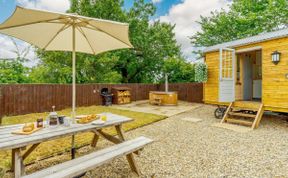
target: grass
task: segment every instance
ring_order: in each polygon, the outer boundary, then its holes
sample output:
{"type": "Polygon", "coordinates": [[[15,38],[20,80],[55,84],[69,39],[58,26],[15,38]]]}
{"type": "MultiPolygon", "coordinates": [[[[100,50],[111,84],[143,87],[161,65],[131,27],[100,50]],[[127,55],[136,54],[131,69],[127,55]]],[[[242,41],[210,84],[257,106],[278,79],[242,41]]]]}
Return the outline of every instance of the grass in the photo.
{"type": "MultiPolygon", "coordinates": [[[[130,111],[117,109],[109,107],[97,106],[92,106],[88,107],[81,107],[77,108],[77,115],[84,114],[95,114],[105,112],[109,112],[120,115],[126,116],[134,119],[134,121],[123,125],[123,129],[126,131],[134,129],[166,118],[165,116],[138,112],[134,112],[130,111]]],[[[24,163],[30,163],[37,160],[64,152],[69,151],[71,144],[71,137],[64,137],[59,139],[51,141],[46,142],[39,145],[29,157],[28,156],[24,163]]],[[[45,119],[49,113],[34,113],[32,114],[22,115],[18,116],[6,117],[3,118],[3,125],[8,125],[24,123],[30,122],[34,122],[41,117],[45,119]]],[[[0,168],[9,169],[11,166],[11,150],[9,151],[0,151],[0,168]]],[[[76,135],[76,147],[80,147],[91,143],[93,135],[92,133],[84,133],[76,135]]],[[[56,112],[59,114],[69,116],[71,112],[71,109],[67,109],[56,112]]],[[[104,130],[111,134],[116,134],[115,130],[111,128],[108,128],[104,130]]]]}

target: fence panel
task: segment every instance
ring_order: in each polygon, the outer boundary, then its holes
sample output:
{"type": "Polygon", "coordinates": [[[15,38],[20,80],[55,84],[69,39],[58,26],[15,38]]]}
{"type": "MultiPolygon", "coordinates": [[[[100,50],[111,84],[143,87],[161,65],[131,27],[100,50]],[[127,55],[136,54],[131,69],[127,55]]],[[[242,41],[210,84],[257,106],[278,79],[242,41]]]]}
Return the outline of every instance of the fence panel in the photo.
{"type": "MultiPolygon", "coordinates": [[[[72,85],[60,84],[12,84],[10,85],[0,85],[0,118],[5,115],[16,115],[51,111],[53,105],[57,110],[59,110],[71,107],[72,101],[72,85]]],[[[147,100],[149,97],[149,91],[157,91],[164,90],[165,86],[164,84],[93,84],[79,84],[76,87],[77,98],[76,96],[77,107],[82,106],[101,105],[102,101],[100,94],[101,89],[105,87],[111,90],[112,87],[131,87],[132,101],[143,100],[147,100]]],[[[200,83],[173,83],[169,85],[169,91],[177,91],[179,99],[185,101],[202,103],[203,95],[203,85],[200,83]]]]}
{"type": "Polygon", "coordinates": [[[0,84],[0,126],[2,123],[2,119],[1,119],[4,115],[5,114],[4,111],[4,100],[3,96],[4,98],[3,93],[3,88],[0,84]]]}

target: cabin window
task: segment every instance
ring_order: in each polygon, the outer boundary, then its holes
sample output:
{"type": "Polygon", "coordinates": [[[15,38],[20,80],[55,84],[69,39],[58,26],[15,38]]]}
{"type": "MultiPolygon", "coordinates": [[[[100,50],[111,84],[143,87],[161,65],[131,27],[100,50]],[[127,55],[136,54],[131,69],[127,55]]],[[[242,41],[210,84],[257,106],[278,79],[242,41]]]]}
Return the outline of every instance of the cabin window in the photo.
{"type": "Polygon", "coordinates": [[[233,60],[232,59],[233,57],[231,52],[223,51],[224,53],[222,60],[222,77],[225,78],[232,78],[233,74],[232,76],[232,68],[233,62],[232,64],[233,60]]]}

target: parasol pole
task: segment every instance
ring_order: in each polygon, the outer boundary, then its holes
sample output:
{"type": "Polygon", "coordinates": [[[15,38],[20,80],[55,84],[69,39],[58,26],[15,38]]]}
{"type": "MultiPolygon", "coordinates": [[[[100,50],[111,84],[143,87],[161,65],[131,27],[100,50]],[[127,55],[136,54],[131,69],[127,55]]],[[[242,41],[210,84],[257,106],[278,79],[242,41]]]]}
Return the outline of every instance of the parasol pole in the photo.
{"type": "MultiPolygon", "coordinates": [[[[75,24],[73,24],[72,27],[72,61],[72,114],[72,124],[75,124],[76,108],[76,58],[75,41],[76,41],[75,36],[75,24]]],[[[71,148],[71,156],[73,160],[75,157],[75,136],[73,133],[72,137],[71,148]]]]}
{"type": "Polygon", "coordinates": [[[72,28],[72,35],[73,33],[72,40],[72,120],[73,124],[75,123],[75,119],[76,111],[75,112],[76,104],[76,56],[75,45],[76,41],[75,36],[75,25],[73,25],[72,28]]]}

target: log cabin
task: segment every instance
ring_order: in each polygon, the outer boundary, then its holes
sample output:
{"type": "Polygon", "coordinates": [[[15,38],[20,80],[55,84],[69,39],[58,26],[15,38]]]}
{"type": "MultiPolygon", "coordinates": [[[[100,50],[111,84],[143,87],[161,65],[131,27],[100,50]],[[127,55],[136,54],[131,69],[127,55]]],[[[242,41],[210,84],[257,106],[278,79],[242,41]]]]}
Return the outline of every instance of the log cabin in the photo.
{"type": "Polygon", "coordinates": [[[208,67],[208,80],[204,85],[204,102],[208,104],[227,105],[228,108],[221,122],[229,122],[244,125],[249,125],[253,129],[258,127],[264,111],[283,112],[288,114],[288,29],[285,29],[277,31],[259,34],[259,35],[237,40],[211,46],[204,49],[204,59],[208,67]],[[249,118],[253,120],[242,120],[238,118],[249,118]],[[238,112],[240,111],[247,111],[245,112],[238,112]]]}

